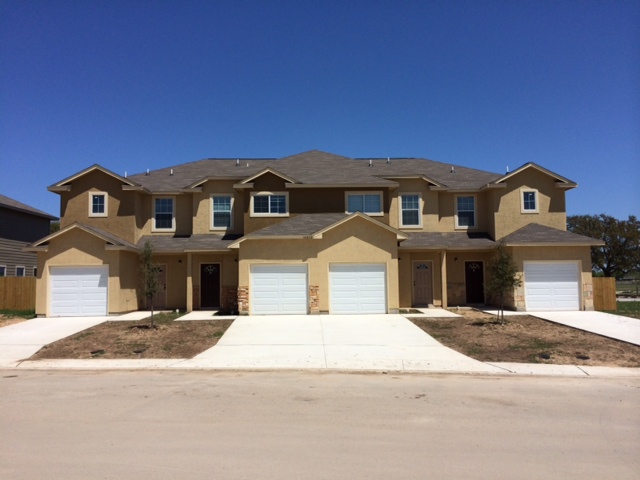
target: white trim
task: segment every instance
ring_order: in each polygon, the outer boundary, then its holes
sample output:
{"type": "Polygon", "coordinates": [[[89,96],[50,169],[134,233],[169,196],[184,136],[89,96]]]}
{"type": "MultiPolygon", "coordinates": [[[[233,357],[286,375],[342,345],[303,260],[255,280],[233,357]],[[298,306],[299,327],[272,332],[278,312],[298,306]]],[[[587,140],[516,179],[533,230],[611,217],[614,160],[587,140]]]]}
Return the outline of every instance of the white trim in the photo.
{"type": "Polygon", "coordinates": [[[152,197],[152,232],[174,232],[176,228],[176,197],[172,196],[157,195],[152,197]],[[156,228],[156,200],[160,199],[171,199],[172,203],[172,226],[169,228],[156,228]]]}
{"type": "Polygon", "coordinates": [[[103,191],[88,191],[89,198],[88,207],[88,217],[108,217],[108,193],[103,191]],[[97,213],[93,212],[93,195],[99,196],[103,196],[104,200],[104,213],[97,213]]]}
{"type": "Polygon", "coordinates": [[[458,194],[454,196],[454,223],[455,229],[460,230],[469,230],[478,228],[478,217],[477,210],[478,212],[477,195],[475,194],[458,194]],[[474,202],[474,225],[470,226],[459,225],[458,210],[458,197],[469,197],[473,198],[474,202]]]}
{"type": "Polygon", "coordinates": [[[537,189],[521,187],[520,190],[520,195],[521,213],[526,214],[535,214],[539,213],[539,193],[537,189]],[[525,206],[525,198],[524,200],[525,193],[534,193],[535,209],[526,209],[525,206]]]}
{"type": "Polygon", "coordinates": [[[411,229],[417,229],[422,228],[422,213],[424,205],[423,204],[422,196],[420,192],[399,192],[397,198],[398,198],[399,222],[400,228],[411,229]],[[405,225],[403,222],[402,196],[418,196],[418,225],[405,225]]]}
{"type": "Polygon", "coordinates": [[[234,211],[235,195],[232,193],[215,193],[210,195],[210,230],[220,231],[231,230],[234,228],[234,211]],[[221,197],[230,198],[230,223],[228,227],[216,227],[214,224],[214,197],[221,197]]]}
{"type": "Polygon", "coordinates": [[[350,214],[357,213],[355,212],[351,212],[348,207],[349,201],[348,202],[350,194],[354,196],[357,195],[365,196],[368,195],[377,195],[380,199],[380,212],[359,212],[372,217],[384,215],[384,196],[382,191],[345,191],[345,213],[350,214]]]}
{"type": "MultiPolygon", "coordinates": [[[[249,210],[250,208],[250,217],[289,217],[289,192],[283,192],[258,191],[260,192],[251,192],[250,203],[249,210]],[[273,213],[269,212],[265,213],[258,213],[254,212],[254,196],[285,196],[285,213],[273,213]]],[[[269,210],[271,209],[270,200],[269,201],[269,210]]]]}

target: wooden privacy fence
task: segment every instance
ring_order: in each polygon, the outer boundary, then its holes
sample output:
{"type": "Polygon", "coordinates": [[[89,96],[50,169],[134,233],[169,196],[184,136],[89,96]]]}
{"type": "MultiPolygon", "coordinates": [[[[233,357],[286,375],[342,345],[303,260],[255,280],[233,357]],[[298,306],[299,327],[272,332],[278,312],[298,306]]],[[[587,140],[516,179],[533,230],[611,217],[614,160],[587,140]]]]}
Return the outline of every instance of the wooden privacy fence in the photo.
{"type": "Polygon", "coordinates": [[[0,309],[23,310],[35,310],[36,296],[36,277],[0,277],[0,309]]]}
{"type": "Polygon", "coordinates": [[[616,280],[612,277],[593,277],[594,309],[598,311],[617,311],[616,290],[616,280]]]}

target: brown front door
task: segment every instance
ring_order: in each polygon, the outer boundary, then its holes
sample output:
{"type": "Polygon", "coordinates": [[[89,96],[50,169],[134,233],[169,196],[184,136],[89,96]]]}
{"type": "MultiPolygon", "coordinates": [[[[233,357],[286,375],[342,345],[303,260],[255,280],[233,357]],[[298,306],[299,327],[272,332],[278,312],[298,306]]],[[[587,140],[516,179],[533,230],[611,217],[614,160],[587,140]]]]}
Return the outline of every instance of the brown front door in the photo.
{"type": "Polygon", "coordinates": [[[152,299],[154,309],[155,308],[166,308],[166,280],[167,276],[166,271],[167,265],[161,264],[157,275],[158,288],[157,292],[152,299]]]}
{"type": "Polygon", "coordinates": [[[471,261],[469,262],[465,262],[465,273],[466,295],[466,304],[480,304],[484,303],[484,273],[483,262],[479,261],[471,261]]]}
{"type": "Polygon", "coordinates": [[[413,262],[413,279],[414,301],[415,306],[419,306],[433,304],[433,286],[432,263],[429,261],[413,262]]]}
{"type": "Polygon", "coordinates": [[[201,308],[216,308],[220,307],[220,264],[201,264],[200,272],[201,286],[201,308]]]}

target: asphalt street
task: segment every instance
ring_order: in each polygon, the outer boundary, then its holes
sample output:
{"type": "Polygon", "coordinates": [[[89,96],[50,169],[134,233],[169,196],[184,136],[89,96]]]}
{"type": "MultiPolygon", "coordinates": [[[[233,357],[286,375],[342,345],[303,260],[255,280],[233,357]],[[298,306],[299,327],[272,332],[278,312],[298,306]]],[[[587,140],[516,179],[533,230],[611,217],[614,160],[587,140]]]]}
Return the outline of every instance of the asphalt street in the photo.
{"type": "Polygon", "coordinates": [[[0,381],[0,478],[23,479],[258,479],[391,479],[494,478],[631,479],[640,478],[640,378],[487,377],[446,375],[401,375],[274,372],[270,373],[191,371],[94,371],[90,372],[1,370],[0,381]]]}

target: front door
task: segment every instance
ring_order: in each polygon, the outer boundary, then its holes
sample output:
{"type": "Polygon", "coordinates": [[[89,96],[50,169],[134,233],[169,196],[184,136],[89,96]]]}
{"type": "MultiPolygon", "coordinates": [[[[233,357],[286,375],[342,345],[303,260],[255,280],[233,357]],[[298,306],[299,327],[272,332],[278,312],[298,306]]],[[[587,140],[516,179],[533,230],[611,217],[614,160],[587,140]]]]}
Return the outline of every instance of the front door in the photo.
{"type": "MultiPolygon", "coordinates": [[[[159,269],[157,275],[158,289],[156,293],[152,298],[152,304],[155,309],[162,308],[166,308],[166,282],[167,276],[166,272],[167,266],[163,264],[158,265],[159,269]]],[[[148,305],[149,308],[152,305],[148,305]]]]}
{"type": "Polygon", "coordinates": [[[433,303],[433,285],[432,262],[428,261],[413,262],[413,280],[414,302],[414,306],[425,306],[433,303]]]}
{"type": "Polygon", "coordinates": [[[201,264],[200,272],[201,286],[201,308],[216,308],[220,307],[220,264],[201,264]]]}
{"type": "Polygon", "coordinates": [[[466,295],[466,304],[480,304],[484,303],[484,271],[483,262],[479,261],[471,261],[469,262],[465,262],[465,273],[466,295]]]}

